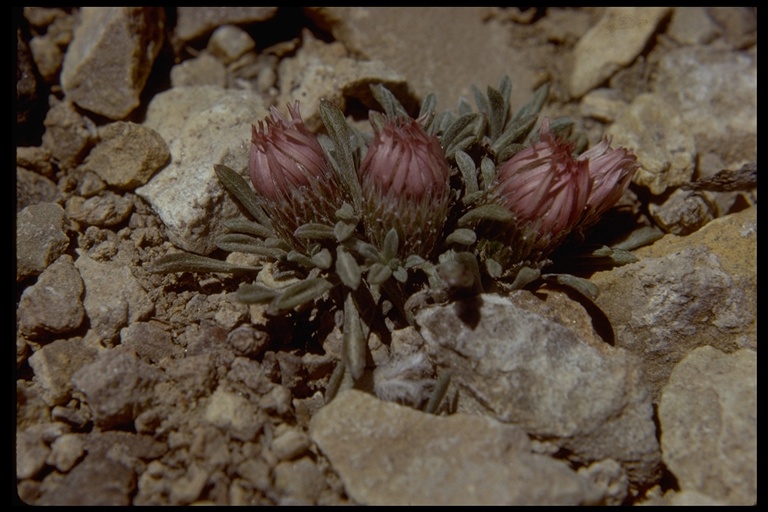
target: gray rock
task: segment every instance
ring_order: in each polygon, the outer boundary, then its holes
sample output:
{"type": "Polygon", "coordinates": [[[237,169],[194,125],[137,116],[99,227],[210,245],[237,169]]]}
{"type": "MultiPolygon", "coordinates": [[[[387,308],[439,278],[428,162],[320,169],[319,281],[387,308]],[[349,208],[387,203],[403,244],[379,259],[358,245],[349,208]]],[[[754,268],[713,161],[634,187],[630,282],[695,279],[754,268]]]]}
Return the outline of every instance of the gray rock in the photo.
{"type": "Polygon", "coordinates": [[[131,347],[140,357],[144,358],[153,363],[158,363],[164,359],[169,358],[181,357],[183,354],[183,348],[174,343],[171,334],[153,322],[135,322],[120,330],[121,345],[131,347]]]}
{"type": "Polygon", "coordinates": [[[309,439],[306,433],[299,429],[283,424],[275,428],[274,437],[271,446],[271,450],[274,456],[280,461],[294,459],[303,454],[307,451],[310,445],[309,439]]]}
{"type": "Polygon", "coordinates": [[[578,98],[611,77],[617,70],[630,64],[642,51],[660,23],[672,10],[668,7],[609,7],[596,25],[580,39],[573,51],[573,71],[570,78],[570,92],[573,97],[578,98]]]}
{"type": "Polygon", "coordinates": [[[335,39],[349,49],[350,53],[381,62],[404,79],[413,89],[416,96],[421,98],[430,93],[436,93],[438,109],[455,108],[461,96],[470,101],[472,97],[471,85],[475,84],[483,91],[487,85],[496,87],[503,75],[510,75],[514,83],[512,102],[516,109],[528,101],[530,92],[539,84],[548,60],[554,53],[553,45],[547,44],[536,47],[526,46],[526,52],[522,52],[510,45],[510,26],[487,19],[489,12],[485,7],[444,7],[437,9],[422,6],[403,8],[373,7],[329,7],[308,9],[308,14],[318,19],[321,25],[328,26],[335,39]]]}
{"type": "Polygon", "coordinates": [[[380,83],[389,89],[407,107],[414,107],[416,103],[404,77],[391,69],[379,61],[363,61],[347,57],[345,48],[339,42],[327,44],[314,38],[309,32],[305,30],[303,45],[295,56],[283,59],[278,66],[278,74],[280,78],[280,94],[277,105],[293,104],[296,100],[300,100],[302,117],[310,130],[318,130],[323,126],[319,114],[319,106],[322,98],[332,102],[344,110],[349,99],[357,99],[367,108],[380,109],[370,90],[370,85],[380,83]]]}
{"type": "Polygon", "coordinates": [[[615,123],[610,126],[606,133],[613,137],[614,145],[633,148],[642,166],[633,179],[634,183],[648,188],[652,194],[660,195],[669,187],[676,187],[691,181],[696,165],[696,147],[691,128],[679,114],[677,104],[668,102],[662,95],[645,93],[636,97],[628,107],[620,113],[615,123]]]}
{"type": "Polygon", "coordinates": [[[83,165],[84,170],[91,170],[103,179],[107,184],[122,190],[129,190],[145,184],[170,158],[170,152],[163,138],[154,130],[146,126],[130,122],[115,122],[102,127],[99,131],[100,142],[90,152],[83,165]]]}
{"type": "MultiPolygon", "coordinates": [[[[744,163],[757,160],[757,56],[752,52],[719,49],[709,46],[684,46],[667,52],[660,58],[653,87],[674,109],[670,111],[675,113],[695,139],[696,152],[704,162],[709,161],[703,157],[710,153],[719,157],[719,166],[699,169],[699,177],[709,177],[724,168],[736,169],[744,163]],[[702,105],[708,105],[708,109],[702,109],[702,105]]],[[[666,133],[673,127],[665,128],[666,133]]]]}
{"type": "Polygon", "coordinates": [[[354,390],[345,390],[311,419],[310,436],[331,462],[334,469],[342,479],[347,494],[360,504],[373,505],[461,505],[506,504],[545,505],[591,503],[600,499],[599,493],[582,477],[573,472],[563,462],[532,453],[530,443],[523,430],[488,417],[460,414],[441,417],[389,402],[383,402],[368,394],[354,390]]]}
{"type": "Polygon", "coordinates": [[[57,340],[42,347],[30,356],[29,363],[35,373],[35,378],[41,389],[41,395],[45,402],[51,406],[66,403],[71,396],[72,388],[71,376],[82,367],[91,363],[97,356],[96,349],[85,343],[81,337],[64,340],[57,340]]]}
{"type": "Polygon", "coordinates": [[[308,456],[297,460],[280,462],[274,469],[274,484],[275,490],[283,495],[278,504],[283,505],[308,505],[317,504],[317,498],[326,485],[322,470],[308,456]]]}
{"type": "Polygon", "coordinates": [[[424,308],[416,314],[416,321],[427,344],[431,359],[440,368],[450,371],[452,380],[460,389],[459,408],[490,414],[502,421],[522,427],[529,435],[568,451],[571,461],[585,464],[609,458],[620,461],[634,485],[640,486],[655,482],[659,475],[660,453],[655,434],[651,397],[637,358],[627,351],[613,348],[593,335],[591,339],[570,330],[551,317],[561,315],[573,324],[573,312],[552,310],[543,300],[532,301],[529,292],[520,291],[507,298],[489,294],[443,306],[424,308]]]}
{"type": "Polygon", "coordinates": [[[209,33],[219,26],[229,24],[245,24],[267,20],[273,17],[277,11],[278,7],[177,7],[177,13],[176,36],[181,43],[189,41],[209,33]]]}
{"type": "Polygon", "coordinates": [[[728,355],[709,346],[698,348],[690,353],[675,367],[663,392],[659,409],[662,448],[666,465],[675,476],[682,491],[693,491],[707,496],[714,500],[731,505],[754,505],[757,501],[757,357],[755,351],[745,348],[728,355]]]}
{"type": "Polygon", "coordinates": [[[60,101],[51,98],[51,106],[47,113],[44,121],[45,131],[42,138],[43,148],[50,151],[53,161],[57,163],[59,167],[66,170],[71,169],[80,163],[86,154],[96,134],[92,122],[77,112],[70,100],[60,101]]]}
{"type": "Polygon", "coordinates": [[[224,88],[227,82],[227,73],[224,64],[217,58],[213,56],[208,52],[204,52],[194,58],[185,60],[171,69],[171,83],[173,87],[214,86],[224,88]]]}
{"type": "Polygon", "coordinates": [[[243,441],[250,441],[254,439],[262,427],[263,421],[259,417],[257,407],[242,396],[229,391],[220,386],[210,397],[204,413],[205,420],[211,424],[226,430],[234,437],[243,441]]]}
{"type": "Polygon", "coordinates": [[[708,14],[706,8],[702,7],[675,7],[669,26],[667,30],[667,34],[676,41],[685,45],[707,44],[719,36],[721,32],[717,25],[708,14]]]}
{"type": "Polygon", "coordinates": [[[229,64],[255,48],[255,42],[247,32],[233,25],[224,25],[217,28],[210,37],[207,48],[212,54],[220,59],[225,64],[229,64]]]}
{"type": "Polygon", "coordinates": [[[670,233],[683,236],[693,233],[714,219],[718,212],[704,196],[680,189],[676,189],[662,204],[649,203],[648,208],[650,215],[659,227],[670,233]]]}
{"type": "Polygon", "coordinates": [[[133,201],[128,197],[106,191],[99,195],[93,196],[86,199],[80,196],[72,196],[66,203],[67,214],[71,219],[87,226],[107,227],[122,223],[129,217],[133,210],[133,201]]]}
{"type": "Polygon", "coordinates": [[[225,221],[241,214],[216,177],[213,166],[220,163],[240,172],[247,168],[252,124],[268,115],[259,95],[248,91],[228,90],[208,87],[176,88],[155,96],[148,109],[146,125],[153,128],[169,143],[172,160],[168,166],[157,174],[145,185],[137,189],[136,193],[148,202],[166,225],[168,237],[178,248],[206,255],[216,248],[215,241],[224,231],[223,225],[225,221]]]}
{"type": "Polygon", "coordinates": [[[598,272],[590,279],[601,289],[597,303],[610,320],[616,335],[616,344],[639,355],[656,403],[674,366],[696,347],[710,345],[728,353],[743,347],[756,348],[757,283],[756,278],[756,207],[714,220],[698,231],[685,237],[667,235],[653,245],[634,251],[640,261],[606,272],[598,272]]]}
{"type": "Polygon", "coordinates": [[[17,479],[24,479],[31,478],[38,474],[45,466],[46,460],[50,453],[50,449],[49,445],[58,437],[66,431],[61,424],[53,423],[40,423],[20,431],[16,434],[16,475],[17,479]]]}
{"type": "Polygon", "coordinates": [[[100,262],[81,254],[75,262],[85,285],[85,292],[84,306],[90,322],[90,329],[101,339],[109,343],[116,338],[121,328],[131,323],[145,319],[155,309],[152,300],[133,275],[129,267],[111,263],[100,262]]]}
{"type": "Polygon", "coordinates": [[[136,474],[131,468],[109,458],[87,455],[80,463],[75,466],[64,476],[59,479],[54,479],[50,476],[44,480],[41,489],[41,495],[34,505],[42,506],[88,506],[92,505],[105,506],[126,506],[131,504],[131,496],[136,487],[136,474]]]}
{"type": "Polygon", "coordinates": [[[39,203],[27,207],[18,214],[16,221],[16,277],[18,281],[30,276],[38,275],[47,267],[64,253],[70,243],[67,234],[68,220],[63,209],[58,204],[50,203],[39,203]]]}
{"type": "Polygon", "coordinates": [[[16,211],[18,212],[31,205],[42,203],[54,203],[58,197],[58,191],[55,183],[49,179],[35,172],[16,166],[16,211]]]}
{"type": "Polygon", "coordinates": [[[51,179],[54,175],[53,167],[51,163],[51,152],[47,149],[41,146],[22,146],[16,148],[16,160],[17,168],[22,167],[51,179]]]}
{"type": "Polygon", "coordinates": [[[82,434],[64,434],[53,441],[51,445],[51,451],[46,461],[47,464],[54,467],[59,471],[65,473],[71,469],[80,459],[84,453],[84,443],[82,434]]]}
{"type": "Polygon", "coordinates": [[[163,41],[165,13],[161,7],[83,7],[80,11],[80,23],[75,30],[73,39],[65,55],[60,79],[62,87],[69,100],[86,109],[112,119],[123,119],[139,105],[141,94],[163,41]]]}
{"type": "Polygon", "coordinates": [[[72,381],[76,389],[83,393],[93,415],[94,423],[103,430],[121,426],[132,425],[134,420],[150,403],[154,395],[154,385],[163,378],[160,370],[141,361],[132,351],[116,348],[103,351],[92,363],[83,367],[72,376],[72,381]]]}

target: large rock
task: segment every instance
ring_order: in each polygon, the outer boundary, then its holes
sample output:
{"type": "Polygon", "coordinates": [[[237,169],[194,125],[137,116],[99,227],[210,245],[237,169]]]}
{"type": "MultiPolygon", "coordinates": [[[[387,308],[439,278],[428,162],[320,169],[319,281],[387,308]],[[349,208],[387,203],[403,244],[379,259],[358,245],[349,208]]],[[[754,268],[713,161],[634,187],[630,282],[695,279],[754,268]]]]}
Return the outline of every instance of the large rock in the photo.
{"type": "Polygon", "coordinates": [[[571,325],[582,323],[588,316],[565,301],[535,299],[525,290],[506,297],[488,294],[443,306],[425,308],[417,313],[416,321],[425,340],[432,360],[443,370],[451,372],[452,380],[460,389],[459,408],[491,415],[502,421],[520,426],[530,435],[541,440],[554,451],[563,450],[574,463],[585,464],[610,458],[620,462],[634,485],[640,487],[653,483],[659,476],[660,453],[655,434],[651,397],[637,358],[625,350],[613,348],[595,335],[587,336],[565,327],[561,322],[566,318],[571,325]]]}
{"type": "Polygon", "coordinates": [[[62,87],[69,100],[86,109],[112,119],[123,119],[140,104],[140,96],[163,41],[165,11],[159,7],[82,7],[80,13],[80,23],[75,30],[73,40],[68,49],[64,59],[61,75],[62,87]]]}

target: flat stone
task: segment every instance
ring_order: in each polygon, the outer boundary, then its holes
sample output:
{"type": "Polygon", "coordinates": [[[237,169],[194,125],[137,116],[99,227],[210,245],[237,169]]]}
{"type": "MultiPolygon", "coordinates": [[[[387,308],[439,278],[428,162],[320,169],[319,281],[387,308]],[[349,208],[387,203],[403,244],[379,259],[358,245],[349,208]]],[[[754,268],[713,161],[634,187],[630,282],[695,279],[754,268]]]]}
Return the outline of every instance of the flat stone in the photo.
{"type": "Polygon", "coordinates": [[[18,214],[16,221],[16,277],[18,281],[30,276],[38,275],[47,267],[61,256],[69,245],[69,238],[67,234],[68,219],[62,207],[54,203],[39,203],[27,207],[18,214]]]}

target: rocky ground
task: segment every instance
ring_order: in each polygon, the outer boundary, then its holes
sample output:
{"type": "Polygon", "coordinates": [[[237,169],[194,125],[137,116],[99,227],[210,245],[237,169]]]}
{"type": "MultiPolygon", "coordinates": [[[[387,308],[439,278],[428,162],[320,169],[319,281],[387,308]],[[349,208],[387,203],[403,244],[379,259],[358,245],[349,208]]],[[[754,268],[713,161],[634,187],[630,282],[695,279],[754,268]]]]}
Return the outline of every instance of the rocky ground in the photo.
{"type": "MultiPolygon", "coordinates": [[[[258,8],[26,8],[17,12],[16,247],[16,489],[19,500],[34,505],[333,504],[749,504],[756,502],[756,220],[756,10],[752,8],[408,8],[258,8]],[[336,319],[309,315],[269,318],[261,306],[246,306],[232,299],[240,281],[226,274],[159,274],[148,271],[156,257],[177,249],[213,255],[222,220],[237,212],[213,174],[215,162],[245,170],[251,124],[298,98],[306,123],[320,130],[319,99],[330,99],[363,127],[367,109],[376,107],[368,85],[383,82],[411,109],[429,92],[436,92],[440,108],[454,108],[462,96],[472,101],[471,85],[496,86],[504,75],[511,76],[513,109],[523,105],[537,85],[552,83],[544,115],[573,117],[593,144],[608,132],[616,144],[633,148],[643,166],[624,199],[666,235],[635,252],[638,262],[590,275],[601,291],[595,308],[552,286],[420,309],[415,328],[395,329],[386,340],[371,336],[371,357],[385,372],[391,353],[413,352],[411,379],[427,379],[449,368],[453,376],[444,405],[436,415],[381,399],[363,390],[344,390],[327,406],[324,395],[340,347],[336,319]]],[[[393,392],[381,384],[373,388],[382,399],[393,392]]]]}

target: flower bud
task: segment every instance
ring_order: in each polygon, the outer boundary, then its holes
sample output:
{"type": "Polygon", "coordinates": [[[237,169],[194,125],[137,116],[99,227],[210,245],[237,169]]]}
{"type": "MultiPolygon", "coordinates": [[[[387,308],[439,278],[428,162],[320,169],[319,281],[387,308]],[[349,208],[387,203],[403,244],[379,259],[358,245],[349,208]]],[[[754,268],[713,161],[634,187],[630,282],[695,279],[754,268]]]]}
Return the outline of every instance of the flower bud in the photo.
{"type": "Polygon", "coordinates": [[[573,144],[556,138],[549,128],[549,120],[544,118],[540,131],[540,140],[512,157],[501,166],[495,190],[501,204],[515,215],[515,223],[521,233],[525,232],[527,236],[533,236],[532,247],[541,252],[541,256],[552,250],[557,243],[579,223],[585,211],[591,188],[588,159],[578,160],[572,157],[573,144]]]}
{"type": "Polygon", "coordinates": [[[600,143],[580,155],[578,161],[588,161],[589,174],[592,180],[591,191],[587,201],[586,211],[580,224],[584,228],[593,225],[599,218],[604,213],[620,199],[631,181],[636,171],[640,166],[635,155],[629,150],[622,147],[615,149],[610,148],[611,138],[605,137],[600,143]]]}
{"type": "Polygon", "coordinates": [[[387,122],[376,134],[360,166],[359,173],[365,201],[364,218],[367,233],[372,242],[381,247],[388,230],[396,228],[401,242],[398,253],[402,258],[412,254],[427,256],[432,251],[446,219],[450,190],[448,183],[449,175],[449,165],[437,138],[426,133],[418,120],[406,120],[400,119],[387,122]]]}
{"type": "Polygon", "coordinates": [[[334,212],[343,202],[336,182],[336,178],[317,139],[308,129],[300,117],[298,100],[293,107],[288,106],[291,119],[286,119],[275,107],[271,108],[269,117],[252,127],[252,141],[249,158],[249,167],[251,180],[265,210],[273,220],[274,228],[288,242],[300,249],[305,247],[292,235],[296,228],[309,222],[332,224],[334,212]]]}

